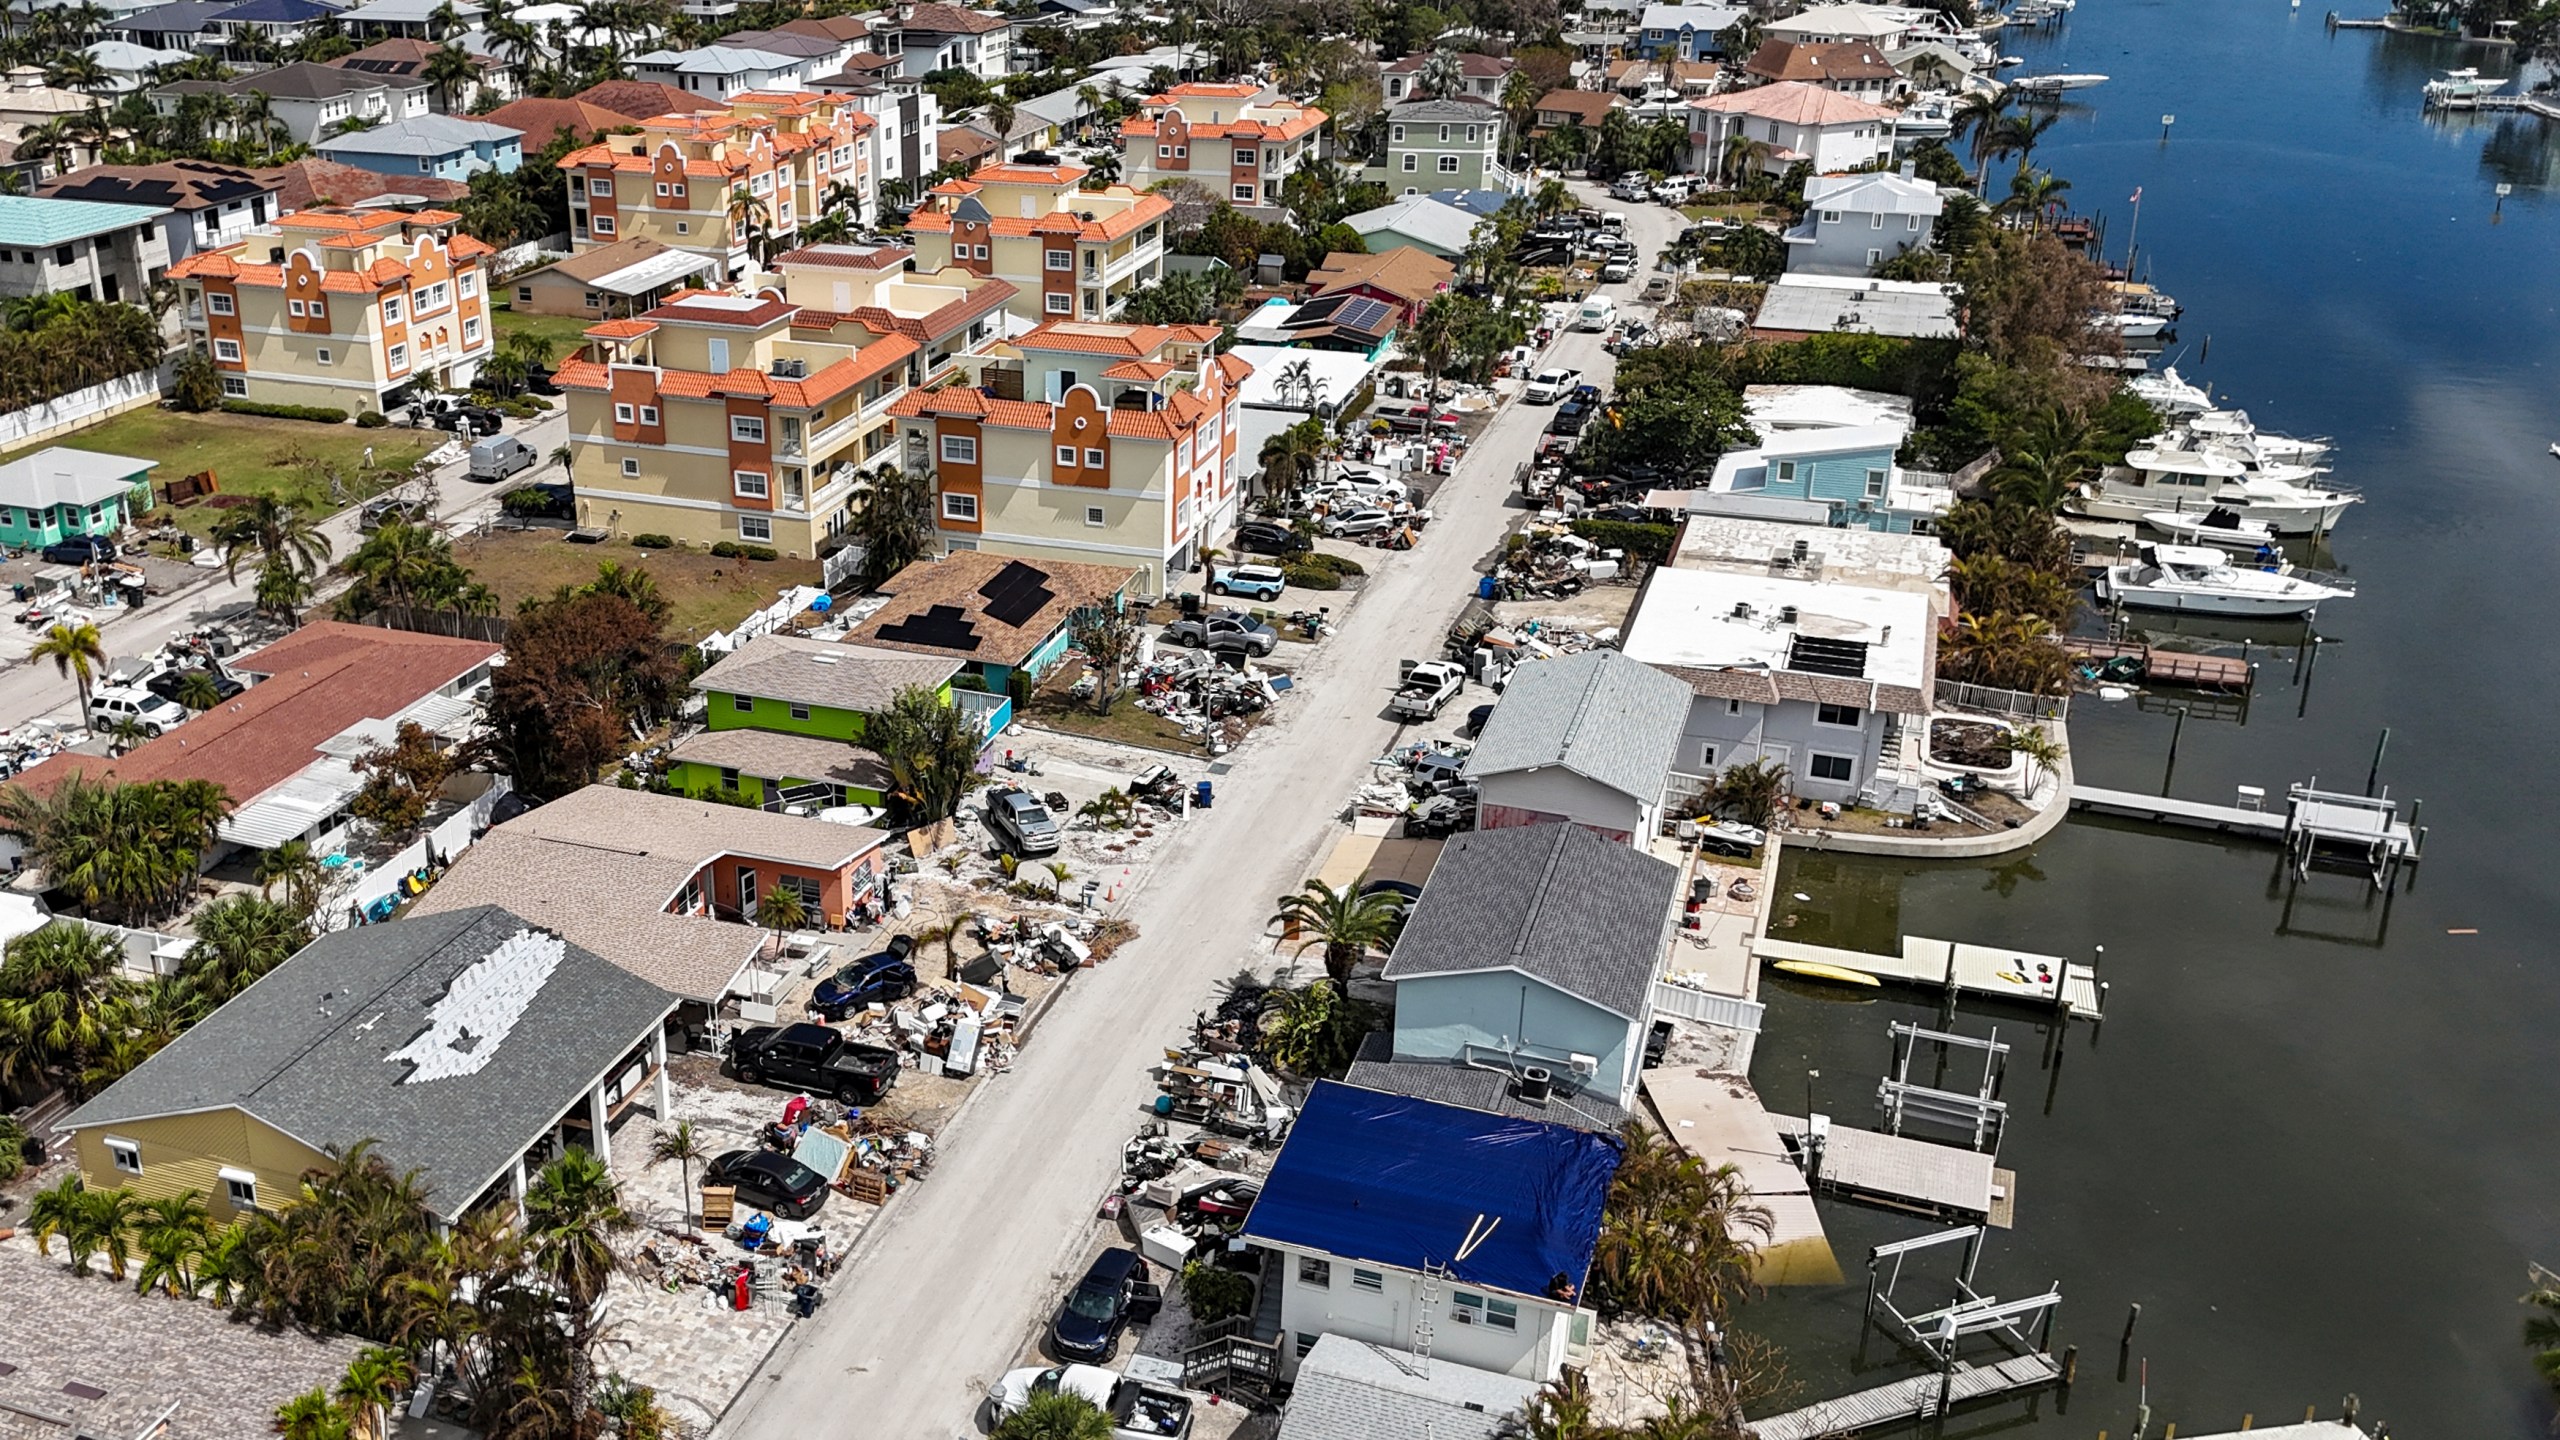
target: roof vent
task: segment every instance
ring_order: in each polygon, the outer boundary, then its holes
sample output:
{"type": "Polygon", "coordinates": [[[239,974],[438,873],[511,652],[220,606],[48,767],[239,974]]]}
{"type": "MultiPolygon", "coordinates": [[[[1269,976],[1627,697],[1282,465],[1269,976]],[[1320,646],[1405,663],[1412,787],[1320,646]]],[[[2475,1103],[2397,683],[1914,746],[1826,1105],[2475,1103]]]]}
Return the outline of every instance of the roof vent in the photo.
{"type": "Polygon", "coordinates": [[[1798,621],[1798,607],[1791,605],[1780,607],[1779,616],[1779,623],[1792,625],[1798,621]]]}
{"type": "Polygon", "coordinates": [[[1738,602],[1733,606],[1732,619],[1745,620],[1752,618],[1753,610],[1749,602],[1738,602]]]}
{"type": "Polygon", "coordinates": [[[1792,559],[1800,564],[1809,557],[1809,541],[1802,539],[1798,539],[1793,542],[1792,549],[1792,559]]]}
{"type": "Polygon", "coordinates": [[[1551,1098],[1553,1084],[1551,1070],[1541,1066],[1527,1066],[1519,1074],[1515,1094],[1524,1103],[1543,1105],[1551,1098]]]}
{"type": "Polygon", "coordinates": [[[827,654],[814,654],[809,657],[812,663],[824,665],[835,665],[841,662],[842,656],[827,654]]]}

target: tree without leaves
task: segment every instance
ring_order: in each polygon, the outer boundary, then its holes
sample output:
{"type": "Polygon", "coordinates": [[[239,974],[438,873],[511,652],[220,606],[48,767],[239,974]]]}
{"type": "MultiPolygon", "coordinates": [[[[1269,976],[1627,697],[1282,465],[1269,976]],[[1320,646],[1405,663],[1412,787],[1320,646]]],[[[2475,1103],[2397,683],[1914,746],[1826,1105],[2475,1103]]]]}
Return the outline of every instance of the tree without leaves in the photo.
{"type": "Polygon", "coordinates": [[[1095,713],[1109,716],[1124,687],[1124,669],[1140,647],[1140,629],[1134,617],[1124,608],[1097,605],[1077,612],[1070,621],[1070,643],[1087,657],[1087,672],[1094,681],[1092,702],[1095,713]]]}

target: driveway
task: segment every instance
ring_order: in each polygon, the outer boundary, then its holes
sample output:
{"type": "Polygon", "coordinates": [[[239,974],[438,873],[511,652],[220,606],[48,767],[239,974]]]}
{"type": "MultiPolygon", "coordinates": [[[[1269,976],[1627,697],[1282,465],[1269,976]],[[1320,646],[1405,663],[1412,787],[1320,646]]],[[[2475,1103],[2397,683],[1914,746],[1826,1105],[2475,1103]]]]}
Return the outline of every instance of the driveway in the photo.
{"type": "MultiPolygon", "coordinates": [[[[1515,512],[1506,506],[1514,466],[1531,451],[1551,409],[1511,404],[1494,419],[1435,499],[1436,519],[1415,551],[1380,556],[1360,601],[1302,671],[1281,720],[1238,753],[1210,811],[1199,812],[1124,908],[1141,935],[1073,987],[1007,1075],[994,1077],[946,1137],[931,1178],[902,1197],[831,1304],[798,1329],[750,1384],[720,1434],[783,1440],[817,1431],[922,1437],[974,1435],[977,1402],[1044,1322],[1095,1234],[1097,1207],[1116,1182],[1118,1156],[1154,1093],[1145,1071],[1231,973],[1258,954],[1276,898],[1301,886],[1342,831],[1336,817],[1399,728],[1381,716],[1401,658],[1431,658],[1471,591],[1475,565],[1494,550],[1515,512]]],[[[1566,333],[1540,363],[1574,366],[1604,384],[1615,369],[1596,334],[1566,333]]],[[[1632,234],[1648,258],[1678,230],[1677,214],[1652,206],[1630,208],[1632,234]]],[[[1624,303],[1637,286],[1608,287],[1624,303]]]]}
{"type": "MultiPolygon", "coordinates": [[[[121,660],[148,654],[172,638],[237,614],[255,603],[254,566],[244,563],[238,581],[227,580],[218,570],[198,572],[209,577],[185,592],[157,598],[140,610],[123,610],[99,622],[111,667],[121,660]]],[[[35,667],[15,662],[0,670],[0,730],[48,715],[76,722],[78,708],[70,685],[49,662],[35,667]]],[[[458,461],[437,471],[437,521],[452,532],[498,512],[494,493],[504,486],[476,484],[465,478],[466,462],[458,461]]],[[[556,409],[519,428],[509,429],[546,460],[550,451],[567,440],[565,409],[556,409]]],[[[359,546],[358,509],[350,508],[323,525],[336,557],[342,559],[359,546]]]]}

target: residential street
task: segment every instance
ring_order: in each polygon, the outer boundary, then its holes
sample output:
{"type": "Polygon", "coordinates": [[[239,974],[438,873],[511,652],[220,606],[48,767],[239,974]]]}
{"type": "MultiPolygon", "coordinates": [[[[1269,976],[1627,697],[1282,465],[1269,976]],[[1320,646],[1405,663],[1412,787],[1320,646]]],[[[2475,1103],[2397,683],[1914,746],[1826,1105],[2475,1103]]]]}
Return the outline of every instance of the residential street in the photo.
{"type": "MultiPolygon", "coordinates": [[[[1197,813],[1126,909],[1141,937],[1074,983],[1008,1074],[993,1079],[949,1132],[931,1178],[902,1200],[827,1305],[783,1344],[732,1412],[721,1433],[770,1440],[818,1435],[974,1436],[977,1401],[1047,1317],[1095,1234],[1097,1208],[1116,1180],[1119,1153],[1154,1094],[1145,1069],[1210,1001],[1216,985],[1259,950],[1277,897],[1300,887],[1341,832],[1337,820],[1372,758],[1387,748],[1398,727],[1382,717],[1399,658],[1430,658],[1514,515],[1507,498],[1516,467],[1530,456],[1553,407],[1513,404],[1497,415],[1435,498],[1433,523],[1415,552],[1377,557],[1370,582],[1338,634],[1318,649],[1276,724],[1239,750],[1210,811],[1197,813]]],[[[1540,363],[1576,367],[1604,387],[1614,367],[1597,334],[1565,332],[1540,363]]],[[[1625,213],[1646,261],[1675,235],[1682,218],[1658,206],[1615,205],[1625,213]]],[[[1625,305],[1648,272],[1610,291],[1625,305]]]]}
{"type": "MultiPolygon", "coordinates": [[[[246,609],[254,601],[254,565],[244,563],[237,582],[226,579],[218,570],[205,572],[210,579],[179,595],[156,597],[142,609],[120,611],[100,624],[111,667],[124,659],[149,653],[173,637],[246,609]]],[[[76,719],[76,706],[71,686],[50,663],[33,666],[20,662],[0,668],[0,730],[46,716],[76,719]]],[[[437,472],[437,521],[449,530],[496,513],[495,494],[502,486],[477,484],[465,478],[465,463],[457,462],[437,472]]],[[[543,457],[567,439],[565,410],[553,410],[520,430],[510,430],[543,457]]],[[[325,524],[336,557],[343,558],[359,545],[358,510],[351,508],[325,524]]]]}

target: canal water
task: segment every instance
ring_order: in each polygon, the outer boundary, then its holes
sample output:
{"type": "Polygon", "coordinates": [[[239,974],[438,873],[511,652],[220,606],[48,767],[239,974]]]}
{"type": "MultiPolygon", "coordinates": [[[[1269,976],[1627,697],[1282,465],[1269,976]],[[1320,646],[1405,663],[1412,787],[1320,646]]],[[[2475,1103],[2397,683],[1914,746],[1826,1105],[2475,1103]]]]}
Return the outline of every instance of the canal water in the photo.
{"type": "MultiPolygon", "coordinates": [[[[2187,306],[2169,357],[2272,430],[2336,438],[2336,481],[2364,490],[2327,556],[2362,587],[2319,615],[2317,660],[2261,650],[2261,689],[2243,719],[2083,700],[2072,712],[2074,763],[2088,783],[2229,803],[2237,785],[2363,788],[2386,726],[2379,782],[2426,803],[2427,861],[2387,904],[2346,875],[2290,884],[2270,849],[2082,820],[2007,862],[1920,865],[1799,854],[1778,883],[1785,936],[1883,950],[1908,933],[2085,958],[2103,945],[2110,1018],[2074,1028],[2051,1063],[2047,1035],[2023,1015],[1968,1010],[1957,1027],[2015,1044],[2002,1165],[2016,1172],[2016,1229],[1995,1233],[1979,1287],[2008,1299],[2061,1285],[2056,1341],[2080,1346],[2079,1383],[2067,1399],[1959,1416],[1956,1433],[2131,1435],[2145,1365],[2153,1423],[2195,1435],[2335,1413],[2348,1392],[2403,1440],[2544,1436],[2554,1406],[2518,1337],[2530,1260],[2560,1265],[2560,648],[2552,642],[2560,562],[2560,173],[2547,123],[2531,115],[2422,116],[2419,86],[2446,66],[2505,70],[2501,52],[2323,25],[2323,0],[2084,0],[2051,33],[2004,36],[2026,72],[2098,72],[2033,157],[2069,180],[2078,210],[2104,215],[2115,259],[2138,237],[2141,268],[2187,306]],[[2133,1303],[2143,1310],[2120,1382],[2118,1339],[2133,1303]]],[[[1816,1103],[1848,1124],[1871,1124],[1891,1019],[1936,1023],[1916,991],[1860,1002],[1786,982],[1773,986],[1754,1076],[1773,1109],[1816,1103]]],[[[1856,1343],[1866,1247],[1929,1227],[1870,1209],[1824,1207],[1851,1285],[1828,1292],[1780,1292],[1748,1307],[1745,1323],[1781,1343],[1806,1401],[1909,1372],[1882,1337],[1856,1343]]],[[[1913,1263],[1903,1297],[1924,1309],[1945,1301],[1946,1267],[1913,1263]]]]}

